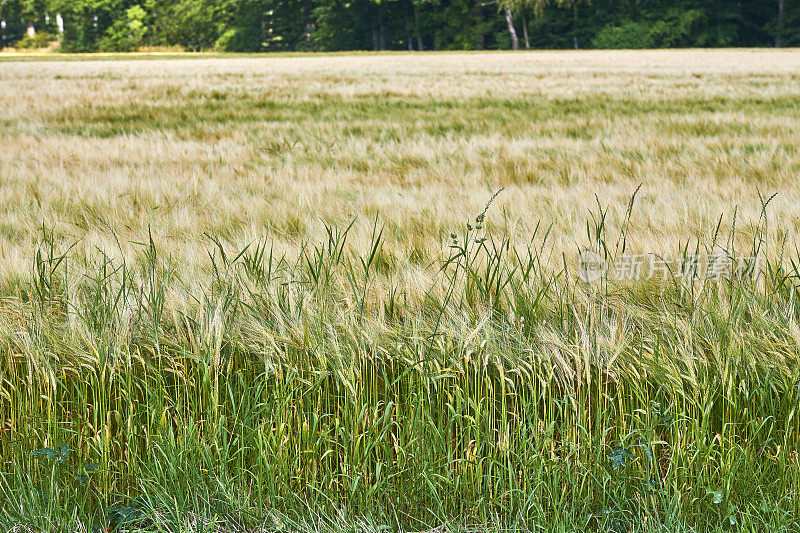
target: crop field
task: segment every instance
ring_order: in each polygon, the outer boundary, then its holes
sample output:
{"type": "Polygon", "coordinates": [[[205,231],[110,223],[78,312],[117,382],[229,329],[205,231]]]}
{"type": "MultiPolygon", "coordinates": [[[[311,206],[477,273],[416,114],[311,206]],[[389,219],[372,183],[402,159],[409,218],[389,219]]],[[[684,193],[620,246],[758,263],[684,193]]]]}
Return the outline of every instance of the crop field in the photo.
{"type": "Polygon", "coordinates": [[[147,55],[67,61],[57,56],[0,56],[0,528],[13,531],[572,531],[793,531],[800,527],[800,178],[800,51],[794,50],[683,50],[670,51],[372,54],[156,57],[147,55]],[[722,275],[687,275],[674,269],[696,258],[728,257],[751,268],[722,275]],[[669,266],[654,276],[622,268],[632,257],[669,266]],[[583,277],[586,250],[608,267],[595,280],[583,277]]]}

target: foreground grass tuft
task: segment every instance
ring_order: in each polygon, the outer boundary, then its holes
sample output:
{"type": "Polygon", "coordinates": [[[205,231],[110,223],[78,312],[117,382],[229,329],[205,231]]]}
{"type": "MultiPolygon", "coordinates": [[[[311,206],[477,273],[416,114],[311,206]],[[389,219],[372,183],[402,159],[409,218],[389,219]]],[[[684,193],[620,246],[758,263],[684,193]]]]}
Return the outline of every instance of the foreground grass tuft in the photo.
{"type": "MultiPolygon", "coordinates": [[[[179,265],[147,239],[137,260],[99,250],[91,263],[75,264],[44,226],[32,273],[17,297],[4,300],[0,333],[0,457],[0,524],[20,530],[61,531],[103,527],[143,531],[382,530],[467,529],[649,531],[706,530],[746,527],[779,531],[798,527],[798,404],[797,257],[766,257],[760,279],[712,280],[581,284],[568,265],[547,262],[548,232],[539,232],[526,250],[511,248],[509,236],[487,231],[487,209],[451,236],[430,286],[421,293],[407,292],[382,265],[383,230],[376,218],[369,247],[359,250],[347,244],[349,228],[328,227],[326,240],[301,246],[297,261],[276,256],[264,240],[234,251],[214,239],[208,283],[187,294],[179,265]],[[167,296],[173,290],[192,296],[178,305],[167,296]]],[[[622,239],[606,234],[601,208],[586,246],[599,251],[622,239]]],[[[762,250],[765,218],[755,234],[753,253],[762,250]]]]}

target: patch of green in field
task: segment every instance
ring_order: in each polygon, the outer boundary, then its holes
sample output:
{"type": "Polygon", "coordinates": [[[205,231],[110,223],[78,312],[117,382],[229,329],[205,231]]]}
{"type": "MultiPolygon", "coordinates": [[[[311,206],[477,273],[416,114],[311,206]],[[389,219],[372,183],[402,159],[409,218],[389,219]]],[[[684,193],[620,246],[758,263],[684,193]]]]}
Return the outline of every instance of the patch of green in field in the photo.
{"type": "Polygon", "coordinates": [[[654,134],[706,136],[753,134],[754,126],[745,118],[754,114],[779,113],[795,116],[800,114],[800,95],[767,100],[748,98],[736,99],[721,97],[705,100],[693,98],[668,100],[628,99],[623,100],[598,97],[567,99],[530,98],[506,100],[487,98],[459,100],[409,99],[376,94],[344,99],[321,96],[308,101],[293,101],[289,98],[239,94],[215,91],[204,94],[179,92],[166,98],[155,97],[109,105],[82,105],[61,109],[42,117],[43,133],[54,132],[70,135],[101,137],[142,134],[157,131],[175,132],[186,139],[222,136],[242,128],[253,133],[264,127],[294,125],[298,127],[328,127],[347,136],[358,137],[373,134],[376,141],[388,142],[430,136],[466,136],[498,134],[507,137],[527,135],[590,139],[602,134],[604,125],[611,119],[626,121],[654,121],[652,129],[654,134]],[[734,112],[742,115],[719,120],[717,114],[734,112]]]}

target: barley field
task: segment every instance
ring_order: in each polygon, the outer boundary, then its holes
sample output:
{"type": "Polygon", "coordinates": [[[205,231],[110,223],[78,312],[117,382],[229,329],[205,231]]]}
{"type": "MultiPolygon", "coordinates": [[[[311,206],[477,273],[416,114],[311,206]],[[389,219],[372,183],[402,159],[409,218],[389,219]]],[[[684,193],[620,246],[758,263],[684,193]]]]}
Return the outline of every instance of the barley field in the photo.
{"type": "Polygon", "coordinates": [[[0,56],[0,526],[12,531],[430,531],[622,531],[795,530],[800,526],[800,310],[797,305],[800,202],[800,53],[796,49],[245,56],[117,57],[0,56]],[[614,267],[627,255],[654,257],[725,254],[758,262],[748,276],[615,278],[611,269],[591,284],[580,280],[579,254],[587,249],[614,267]]]}

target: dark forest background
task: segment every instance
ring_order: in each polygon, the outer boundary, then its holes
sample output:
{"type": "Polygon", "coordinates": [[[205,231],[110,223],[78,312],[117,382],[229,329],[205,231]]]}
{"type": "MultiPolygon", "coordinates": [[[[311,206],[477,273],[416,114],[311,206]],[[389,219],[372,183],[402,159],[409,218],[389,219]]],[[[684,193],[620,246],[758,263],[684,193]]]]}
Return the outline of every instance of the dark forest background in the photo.
{"type": "Polygon", "coordinates": [[[58,40],[61,51],[130,51],[145,47],[179,46],[194,51],[211,49],[236,52],[333,50],[440,50],[534,48],[618,48],[800,46],[800,0],[604,0],[580,1],[536,0],[61,0],[0,0],[0,47],[36,48],[58,40]]]}

